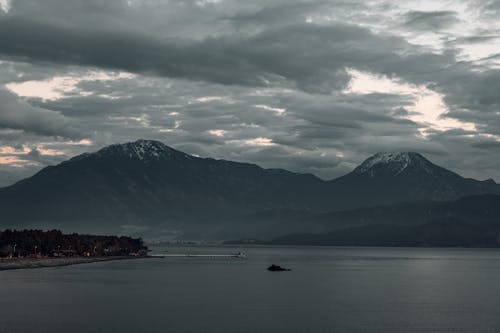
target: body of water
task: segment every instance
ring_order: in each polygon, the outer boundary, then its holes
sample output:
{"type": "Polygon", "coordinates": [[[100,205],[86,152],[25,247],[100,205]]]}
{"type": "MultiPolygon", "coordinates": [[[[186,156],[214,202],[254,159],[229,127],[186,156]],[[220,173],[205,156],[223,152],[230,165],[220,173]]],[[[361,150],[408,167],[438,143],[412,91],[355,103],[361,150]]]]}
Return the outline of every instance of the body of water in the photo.
{"type": "Polygon", "coordinates": [[[0,272],[0,332],[86,332],[218,332],[492,332],[500,332],[500,250],[490,249],[344,248],[318,247],[198,247],[194,248],[168,248],[169,253],[233,253],[244,251],[248,258],[181,258],[147,259],[98,263],[64,267],[0,272]],[[269,272],[265,269],[272,263],[291,268],[291,272],[269,272]]]}

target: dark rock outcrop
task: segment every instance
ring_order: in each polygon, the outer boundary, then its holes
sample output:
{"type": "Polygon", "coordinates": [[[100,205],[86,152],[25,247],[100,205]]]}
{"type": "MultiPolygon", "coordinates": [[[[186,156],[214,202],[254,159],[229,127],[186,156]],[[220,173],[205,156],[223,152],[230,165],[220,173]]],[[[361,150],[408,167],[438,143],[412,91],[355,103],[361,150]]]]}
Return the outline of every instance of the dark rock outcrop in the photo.
{"type": "Polygon", "coordinates": [[[267,268],[268,271],[274,271],[272,272],[281,271],[291,271],[290,269],[284,268],[280,266],[272,264],[272,265],[267,268]]]}

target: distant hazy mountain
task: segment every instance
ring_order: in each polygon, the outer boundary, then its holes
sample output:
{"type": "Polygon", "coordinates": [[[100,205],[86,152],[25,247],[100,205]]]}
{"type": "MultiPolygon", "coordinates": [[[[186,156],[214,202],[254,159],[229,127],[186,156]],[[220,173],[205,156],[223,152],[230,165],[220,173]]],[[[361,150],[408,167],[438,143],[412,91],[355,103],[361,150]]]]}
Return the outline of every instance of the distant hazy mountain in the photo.
{"type": "Polygon", "coordinates": [[[500,195],[483,195],[462,198],[453,202],[432,202],[384,207],[329,214],[330,221],[333,231],[320,233],[299,233],[282,236],[271,240],[269,244],[292,245],[329,245],[370,246],[451,246],[474,247],[500,247],[500,195]]]}
{"type": "Polygon", "coordinates": [[[321,226],[321,229],[331,230],[366,225],[379,224],[392,224],[412,226],[424,224],[429,222],[451,218],[458,220],[468,221],[473,224],[500,222],[500,195],[488,194],[470,196],[461,198],[457,200],[448,202],[440,201],[424,201],[409,203],[401,203],[389,205],[317,214],[314,216],[310,216],[310,220],[321,226]]]}
{"type": "Polygon", "coordinates": [[[0,209],[2,213],[2,226],[52,226],[70,230],[94,232],[141,232],[160,236],[183,234],[193,238],[224,238],[242,235],[274,235],[297,231],[315,230],[313,225],[304,220],[309,216],[333,211],[420,200],[452,200],[469,195],[485,193],[500,193],[500,186],[491,181],[483,182],[465,178],[433,164],[417,153],[377,154],[364,162],[350,174],[331,181],[324,181],[312,175],[295,173],[278,169],[264,169],[256,165],[208,158],[199,158],[173,149],[157,141],[140,140],[132,143],[112,145],[93,153],[82,154],[58,165],[45,168],[35,175],[8,187],[0,189],[0,209]]]}

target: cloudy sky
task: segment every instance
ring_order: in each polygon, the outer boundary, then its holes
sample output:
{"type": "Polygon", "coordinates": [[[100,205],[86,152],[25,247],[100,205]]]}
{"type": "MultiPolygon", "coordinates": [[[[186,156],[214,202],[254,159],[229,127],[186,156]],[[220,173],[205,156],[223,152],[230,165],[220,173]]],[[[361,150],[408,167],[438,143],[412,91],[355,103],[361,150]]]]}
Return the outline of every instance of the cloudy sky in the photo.
{"type": "Polygon", "coordinates": [[[439,164],[469,177],[500,179],[500,0],[411,1],[357,0],[238,0],[0,0],[0,185],[6,185],[82,152],[95,150],[105,145],[142,138],[159,140],[177,149],[201,156],[252,162],[262,165],[312,173],[327,180],[344,174],[370,155],[380,151],[418,151],[439,164]]]}

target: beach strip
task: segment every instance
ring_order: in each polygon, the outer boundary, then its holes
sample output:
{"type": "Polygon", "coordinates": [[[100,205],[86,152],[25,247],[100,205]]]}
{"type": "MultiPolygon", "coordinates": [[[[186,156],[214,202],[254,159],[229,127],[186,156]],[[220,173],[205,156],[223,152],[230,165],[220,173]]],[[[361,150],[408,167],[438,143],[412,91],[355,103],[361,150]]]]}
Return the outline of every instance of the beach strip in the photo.
{"type": "Polygon", "coordinates": [[[104,257],[75,257],[53,258],[30,258],[0,259],[0,271],[6,270],[21,269],[29,269],[49,267],[57,267],[73,265],[107,261],[123,260],[143,258],[148,258],[146,257],[124,256],[108,256],[104,257]]]}

